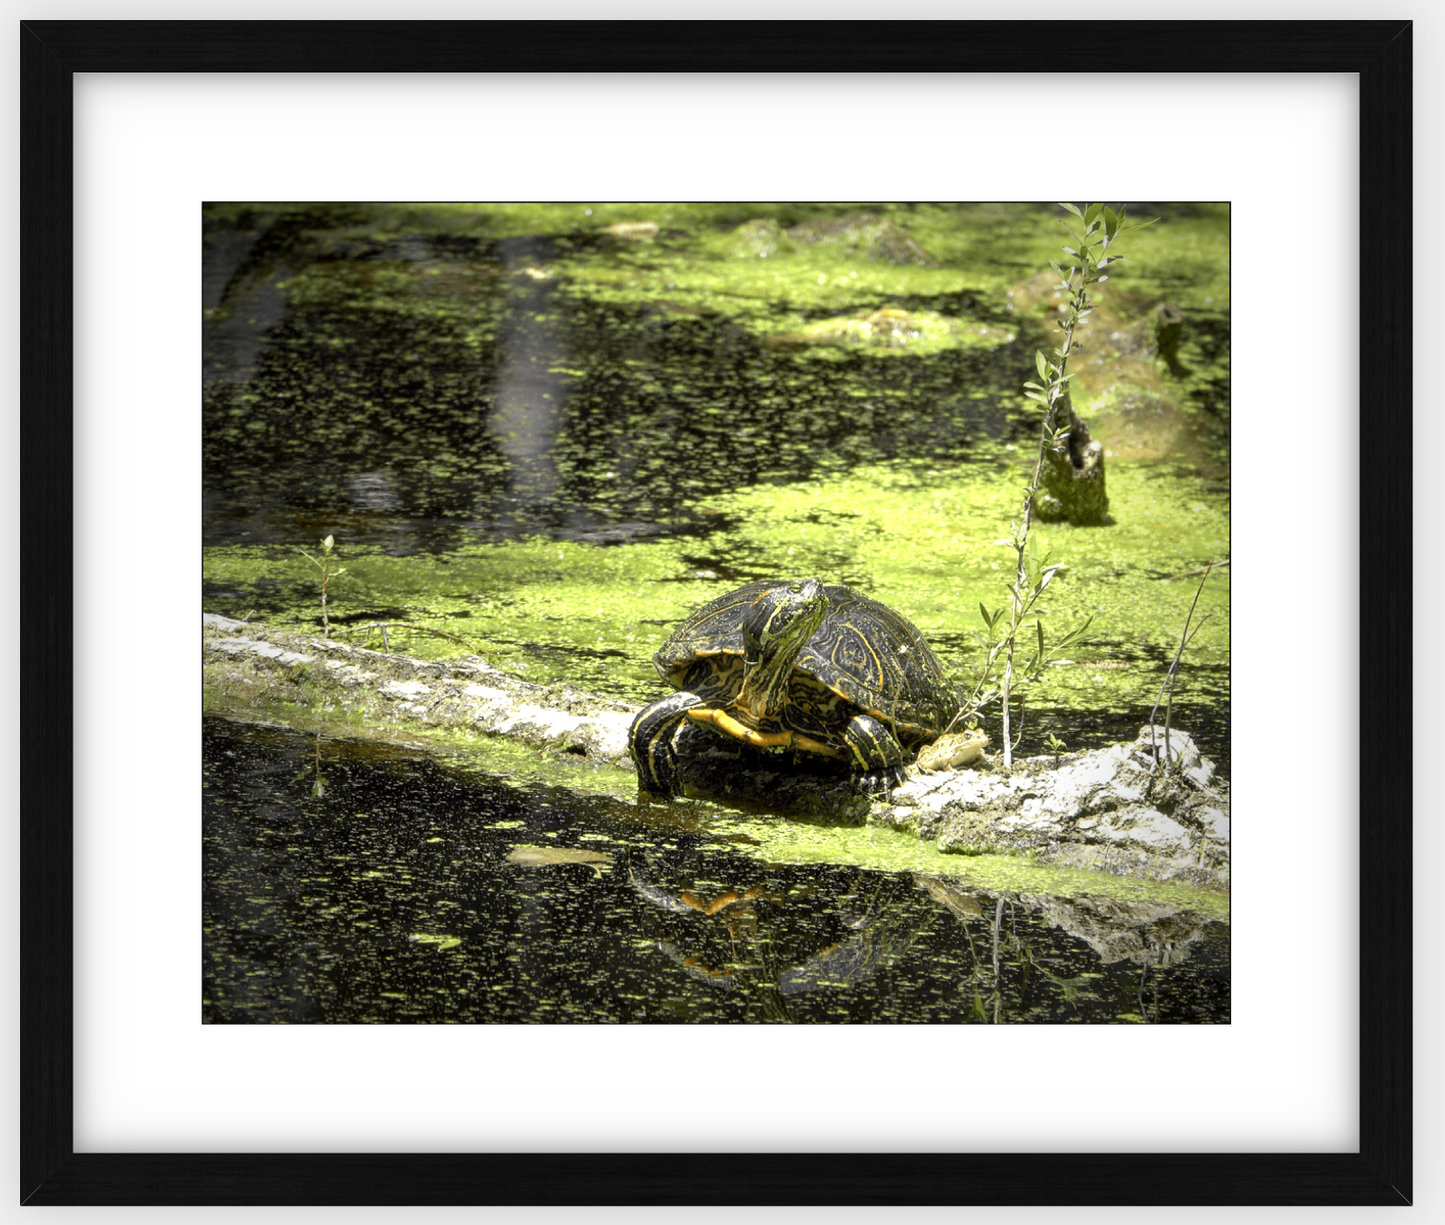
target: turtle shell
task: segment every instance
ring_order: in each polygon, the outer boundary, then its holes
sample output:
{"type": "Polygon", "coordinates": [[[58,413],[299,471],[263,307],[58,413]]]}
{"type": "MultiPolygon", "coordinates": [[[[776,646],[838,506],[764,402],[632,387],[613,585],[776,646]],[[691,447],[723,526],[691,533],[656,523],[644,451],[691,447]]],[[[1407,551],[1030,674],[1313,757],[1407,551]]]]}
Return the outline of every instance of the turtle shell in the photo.
{"type": "MultiPolygon", "coordinates": [[[[938,661],[914,625],[890,607],[841,584],[823,587],[829,603],[826,617],[797,657],[780,723],[795,730],[826,733],[842,728],[858,709],[886,722],[905,747],[914,748],[936,739],[960,707],[938,661]]],[[[686,620],[656,654],[653,661],[663,679],[673,687],[699,693],[710,703],[725,704],[739,693],[744,672],[743,620],[751,606],[781,584],[764,581],[748,584],[710,602],[686,620]]]]}

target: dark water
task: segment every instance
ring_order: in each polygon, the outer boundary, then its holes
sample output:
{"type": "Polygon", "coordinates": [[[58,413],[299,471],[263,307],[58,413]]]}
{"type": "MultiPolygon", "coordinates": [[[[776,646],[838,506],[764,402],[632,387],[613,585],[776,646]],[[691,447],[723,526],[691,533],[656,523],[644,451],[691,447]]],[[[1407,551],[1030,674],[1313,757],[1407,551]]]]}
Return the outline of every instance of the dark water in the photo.
{"type": "MultiPolygon", "coordinates": [[[[621,302],[571,293],[564,274],[536,281],[527,271],[572,260],[646,271],[645,257],[581,232],[491,240],[422,233],[389,241],[349,237],[367,213],[337,205],[206,214],[203,436],[204,544],[274,543],[336,530],[350,541],[407,553],[537,533],[605,542],[680,535],[705,537],[731,525],[708,514],[707,497],[741,485],[794,480],[881,459],[985,464],[980,442],[1031,442],[1037,425],[1022,407],[1018,388],[1033,372],[1032,343],[891,359],[853,352],[829,360],[765,344],[726,316],[651,294],[621,302]],[[306,293],[290,296],[277,285],[305,269],[313,274],[306,293]]],[[[949,294],[839,297],[829,314],[887,306],[1027,328],[997,297],[964,289],[949,294]]],[[[1191,360],[1207,361],[1212,338],[1227,337],[1227,318],[1196,311],[1190,317],[1191,360]]],[[[1227,411],[1227,375],[1188,393],[1212,419],[1227,411]]]]}
{"type": "Polygon", "coordinates": [[[700,826],[620,801],[510,785],[500,779],[458,771],[401,750],[208,719],[204,730],[203,1019],[207,1022],[1037,1022],[1216,1023],[1230,1020],[1229,925],[1161,904],[972,889],[963,878],[823,865],[769,865],[700,826]]]}

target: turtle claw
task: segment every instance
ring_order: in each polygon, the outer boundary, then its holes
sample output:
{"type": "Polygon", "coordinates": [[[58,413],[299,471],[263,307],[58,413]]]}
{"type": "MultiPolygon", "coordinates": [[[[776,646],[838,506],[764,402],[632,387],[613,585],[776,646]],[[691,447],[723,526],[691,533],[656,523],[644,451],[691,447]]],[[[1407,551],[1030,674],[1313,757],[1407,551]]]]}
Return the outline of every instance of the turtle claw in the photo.
{"type": "Polygon", "coordinates": [[[856,775],[859,789],[871,795],[885,796],[904,781],[905,773],[901,766],[891,765],[856,775]]]}

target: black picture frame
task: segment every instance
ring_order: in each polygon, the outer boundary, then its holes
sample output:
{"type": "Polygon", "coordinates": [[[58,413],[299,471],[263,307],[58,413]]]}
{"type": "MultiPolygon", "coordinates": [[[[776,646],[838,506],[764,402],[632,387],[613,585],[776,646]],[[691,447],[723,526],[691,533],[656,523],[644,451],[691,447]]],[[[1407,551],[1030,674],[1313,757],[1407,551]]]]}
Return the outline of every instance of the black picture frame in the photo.
{"type": "Polygon", "coordinates": [[[22,717],[21,1202],[64,1205],[673,1204],[1407,1204],[1412,1201],[1411,745],[1394,734],[1398,710],[1410,710],[1411,572],[1411,22],[1104,22],[1048,25],[1024,22],[668,23],[472,22],[165,22],[41,21],[21,23],[22,717]],[[1372,427],[1359,430],[1362,624],[1359,729],[1361,760],[1372,763],[1360,796],[1359,1151],[1354,1153],[770,1154],[689,1159],[641,1154],[82,1154],[73,1151],[72,618],[72,74],[79,72],[520,72],[661,71],[1036,72],[1049,69],[1051,65],[1117,73],[1295,72],[1359,74],[1360,200],[1360,418],[1372,427]]]}

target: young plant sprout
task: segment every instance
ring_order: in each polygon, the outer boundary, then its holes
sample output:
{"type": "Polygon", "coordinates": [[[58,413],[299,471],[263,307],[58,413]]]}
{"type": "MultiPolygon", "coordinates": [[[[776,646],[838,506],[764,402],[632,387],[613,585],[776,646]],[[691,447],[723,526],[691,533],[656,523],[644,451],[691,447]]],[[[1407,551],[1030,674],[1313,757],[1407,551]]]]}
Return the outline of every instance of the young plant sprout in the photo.
{"type": "Polygon", "coordinates": [[[317,558],[303,549],[297,549],[321,572],[321,587],[320,600],[324,637],[329,639],[328,586],[330,581],[347,572],[344,568],[333,568],[332,550],[334,545],[334,536],[329,535],[321,541],[321,557],[317,558]]]}

